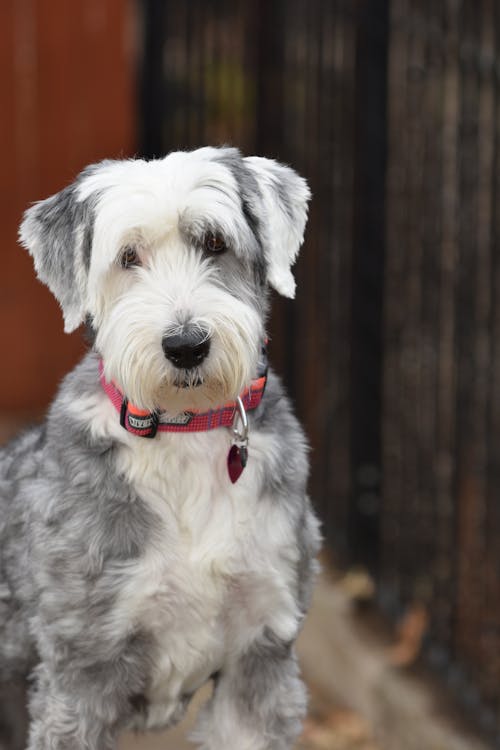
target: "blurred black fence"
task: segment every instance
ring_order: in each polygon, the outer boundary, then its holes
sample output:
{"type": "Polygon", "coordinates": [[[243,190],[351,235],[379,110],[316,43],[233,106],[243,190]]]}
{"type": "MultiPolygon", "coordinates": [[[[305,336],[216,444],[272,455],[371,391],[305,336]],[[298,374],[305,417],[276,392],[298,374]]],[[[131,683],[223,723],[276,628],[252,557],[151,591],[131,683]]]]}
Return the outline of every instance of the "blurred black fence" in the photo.
{"type": "Polygon", "coordinates": [[[484,727],[500,741],[500,243],[500,212],[496,208],[500,187],[500,5],[495,0],[143,0],[144,51],[141,78],[142,151],[148,156],[207,143],[228,143],[290,163],[309,180],[314,195],[306,245],[297,267],[298,295],[294,303],[276,300],[272,328],[271,357],[286,379],[313,444],[311,492],[323,519],[327,543],[339,560],[364,563],[376,574],[381,603],[394,617],[413,601],[423,604],[431,617],[427,653],[484,727]]]}

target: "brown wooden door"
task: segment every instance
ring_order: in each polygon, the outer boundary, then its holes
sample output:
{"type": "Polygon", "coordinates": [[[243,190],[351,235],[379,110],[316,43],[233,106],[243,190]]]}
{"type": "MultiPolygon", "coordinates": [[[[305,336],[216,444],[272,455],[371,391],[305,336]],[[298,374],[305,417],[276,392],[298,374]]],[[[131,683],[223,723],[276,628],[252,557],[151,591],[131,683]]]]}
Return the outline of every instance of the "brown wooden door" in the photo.
{"type": "Polygon", "coordinates": [[[132,5],[125,0],[3,0],[0,4],[0,129],[2,156],[0,175],[0,253],[3,260],[0,292],[0,350],[4,365],[0,369],[0,411],[39,410],[50,400],[59,379],[81,354],[83,347],[80,332],[67,337],[63,333],[62,318],[57,304],[47,289],[37,282],[29,255],[16,243],[17,230],[23,210],[32,202],[46,197],[69,183],[86,164],[103,158],[131,155],[134,147],[134,70],[132,5]]]}

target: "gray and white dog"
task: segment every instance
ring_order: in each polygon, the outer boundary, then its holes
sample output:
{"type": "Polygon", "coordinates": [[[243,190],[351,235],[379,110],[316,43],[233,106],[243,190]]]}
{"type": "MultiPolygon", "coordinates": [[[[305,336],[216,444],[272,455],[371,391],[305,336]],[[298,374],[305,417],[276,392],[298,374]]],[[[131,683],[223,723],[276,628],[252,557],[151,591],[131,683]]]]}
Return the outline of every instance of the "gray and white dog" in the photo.
{"type": "Polygon", "coordinates": [[[177,722],[197,687],[213,679],[213,695],[201,712],[194,737],[204,750],[289,750],[299,731],[306,703],[293,646],[308,605],[319,542],[318,525],[306,496],[307,444],[276,375],[264,372],[262,357],[270,286],[292,298],[295,286],[290,270],[303,239],[310,191],[294,170],[262,157],[243,158],[237,149],[208,147],[191,152],[175,152],[160,160],[105,161],[84,170],[72,185],[27,210],[20,231],[21,242],[32,254],[39,278],[48,285],[60,303],[68,332],[87,322],[94,348],[64,381],[43,425],[28,431],[4,449],[0,461],[0,747],[36,750],[108,750],[124,728],[160,729],[177,722]],[[29,706],[27,739],[23,736],[24,702],[29,706]]]}

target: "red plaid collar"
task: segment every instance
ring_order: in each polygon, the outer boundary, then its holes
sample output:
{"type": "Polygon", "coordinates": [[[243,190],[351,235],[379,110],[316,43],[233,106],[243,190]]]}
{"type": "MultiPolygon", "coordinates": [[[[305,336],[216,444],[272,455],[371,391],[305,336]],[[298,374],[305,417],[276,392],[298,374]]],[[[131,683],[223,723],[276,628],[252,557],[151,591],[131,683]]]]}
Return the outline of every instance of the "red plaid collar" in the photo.
{"type": "MultiPolygon", "coordinates": [[[[129,432],[141,437],[154,438],[157,432],[196,432],[232,426],[237,408],[236,401],[231,401],[216,409],[205,412],[187,411],[171,419],[163,412],[152,412],[141,410],[131,404],[114,383],[107,381],[104,375],[104,369],[102,359],[99,364],[99,373],[101,385],[120,415],[120,424],[129,432]]],[[[264,373],[252,381],[251,385],[243,391],[240,395],[245,411],[253,410],[261,403],[267,380],[267,372],[264,373]]]]}

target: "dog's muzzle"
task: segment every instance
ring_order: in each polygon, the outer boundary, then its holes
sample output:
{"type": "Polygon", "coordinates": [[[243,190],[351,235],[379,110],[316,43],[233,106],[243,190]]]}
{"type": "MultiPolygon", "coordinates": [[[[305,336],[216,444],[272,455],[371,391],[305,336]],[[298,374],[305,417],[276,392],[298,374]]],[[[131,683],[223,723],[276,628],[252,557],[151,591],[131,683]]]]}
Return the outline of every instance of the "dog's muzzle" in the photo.
{"type": "Polygon", "coordinates": [[[198,328],[196,331],[187,331],[183,333],[164,336],[162,340],[162,346],[165,356],[176,368],[180,369],[189,370],[199,366],[208,355],[210,348],[210,338],[208,332],[198,328]]]}

